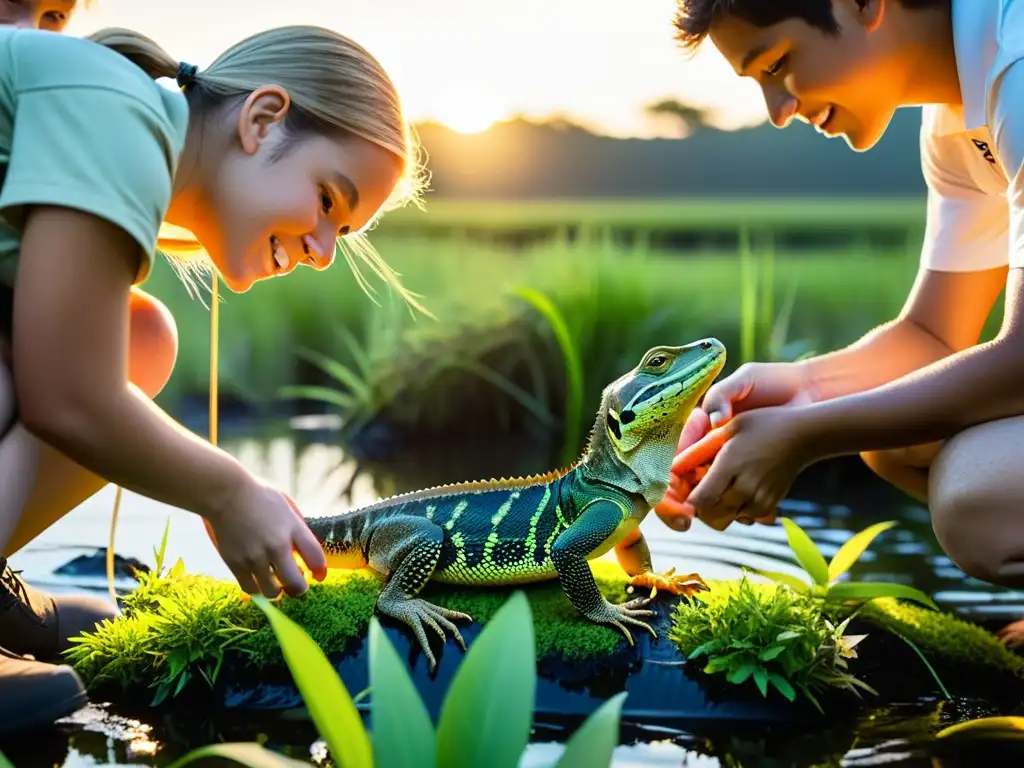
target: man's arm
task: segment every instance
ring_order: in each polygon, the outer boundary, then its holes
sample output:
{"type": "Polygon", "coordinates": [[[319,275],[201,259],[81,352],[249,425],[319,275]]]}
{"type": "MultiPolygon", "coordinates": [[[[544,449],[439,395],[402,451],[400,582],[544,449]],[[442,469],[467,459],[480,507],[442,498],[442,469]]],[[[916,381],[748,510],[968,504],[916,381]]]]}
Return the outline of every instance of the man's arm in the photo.
{"type": "Polygon", "coordinates": [[[977,343],[994,304],[1005,284],[1007,272],[1006,266],[967,272],[943,272],[921,267],[904,308],[896,319],[876,328],[848,347],[800,363],[818,401],[828,400],[873,389],[898,379],[977,343]]]}
{"type": "Polygon", "coordinates": [[[918,275],[898,318],[874,330],[848,348],[804,362],[806,374],[819,401],[865,391],[886,384],[975,344],[1006,281],[1008,216],[1004,202],[980,189],[965,162],[961,136],[947,135],[940,127],[943,119],[937,107],[925,107],[922,111],[922,125],[919,138],[922,174],[927,186],[927,218],[918,275]]]}
{"type": "MultiPolygon", "coordinates": [[[[1008,200],[1010,237],[1007,241],[1009,266],[1003,323],[994,341],[961,350],[910,375],[868,391],[809,406],[799,415],[806,435],[818,443],[817,457],[884,449],[948,438],[965,428],[988,421],[1024,414],[1024,323],[1024,126],[1024,63],[1018,63],[1005,70],[990,106],[989,124],[1000,161],[1011,180],[1006,202],[992,196],[1006,216],[1008,200]]],[[[978,223],[991,214],[979,202],[976,220],[967,219],[957,232],[979,233],[978,223]]],[[[966,338],[972,323],[950,313],[952,322],[965,323],[961,332],[966,338]]],[[[966,209],[971,196],[965,194],[955,202],[966,209]]],[[[958,242],[961,247],[970,247],[970,243],[958,242]]]]}

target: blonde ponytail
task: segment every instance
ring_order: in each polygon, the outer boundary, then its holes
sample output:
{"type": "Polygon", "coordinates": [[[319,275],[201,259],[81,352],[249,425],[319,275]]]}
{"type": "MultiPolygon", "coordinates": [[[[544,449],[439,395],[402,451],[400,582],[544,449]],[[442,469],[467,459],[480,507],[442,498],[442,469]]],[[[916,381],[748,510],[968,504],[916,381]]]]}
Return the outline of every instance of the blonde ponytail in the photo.
{"type": "Polygon", "coordinates": [[[89,35],[87,39],[109,48],[115,51],[131,61],[154,79],[165,78],[175,78],[178,71],[178,62],[153,40],[137,32],[122,28],[106,28],[89,35]]]}

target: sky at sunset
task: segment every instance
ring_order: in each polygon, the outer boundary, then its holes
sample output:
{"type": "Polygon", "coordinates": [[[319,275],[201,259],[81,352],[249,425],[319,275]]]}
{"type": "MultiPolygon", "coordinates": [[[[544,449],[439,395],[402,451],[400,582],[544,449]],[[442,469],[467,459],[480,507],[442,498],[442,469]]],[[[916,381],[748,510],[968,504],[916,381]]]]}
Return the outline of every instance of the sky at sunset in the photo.
{"type": "Polygon", "coordinates": [[[674,135],[677,126],[669,121],[655,121],[644,115],[644,105],[669,97],[714,110],[714,124],[729,128],[758,123],[766,114],[757,84],[737,78],[721,57],[709,47],[687,62],[672,39],[673,0],[524,0],[508,3],[485,0],[174,0],[95,0],[94,7],[77,15],[66,32],[80,36],[106,26],[126,26],[153,37],[175,57],[205,67],[225,48],[255,31],[287,24],[316,24],[332,28],[362,43],[380,60],[395,81],[413,120],[436,119],[458,130],[479,131],[495,121],[521,114],[535,119],[560,115],[612,135],[674,135]]]}

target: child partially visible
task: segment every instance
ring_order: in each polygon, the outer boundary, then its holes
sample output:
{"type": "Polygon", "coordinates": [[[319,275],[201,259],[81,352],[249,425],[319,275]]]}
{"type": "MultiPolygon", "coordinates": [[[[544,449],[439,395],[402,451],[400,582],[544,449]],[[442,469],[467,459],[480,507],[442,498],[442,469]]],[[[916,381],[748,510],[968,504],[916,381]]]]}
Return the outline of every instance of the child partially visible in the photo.
{"type": "MultiPolygon", "coordinates": [[[[0,0],[0,24],[58,32],[63,32],[78,4],[77,0],[0,0]]],[[[88,0],[82,4],[89,5],[88,0]]]]}

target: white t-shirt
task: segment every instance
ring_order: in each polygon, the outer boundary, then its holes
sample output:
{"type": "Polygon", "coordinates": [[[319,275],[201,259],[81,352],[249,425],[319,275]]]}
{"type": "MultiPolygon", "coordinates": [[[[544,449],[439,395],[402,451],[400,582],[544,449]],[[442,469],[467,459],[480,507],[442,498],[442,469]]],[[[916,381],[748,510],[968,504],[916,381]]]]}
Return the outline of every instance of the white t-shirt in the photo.
{"type": "Polygon", "coordinates": [[[928,187],[927,222],[921,264],[937,271],[973,271],[1008,265],[1012,268],[1024,267],[1024,43],[1024,0],[952,0],[953,35],[963,106],[927,105],[922,110],[921,149],[922,171],[928,187]]]}

